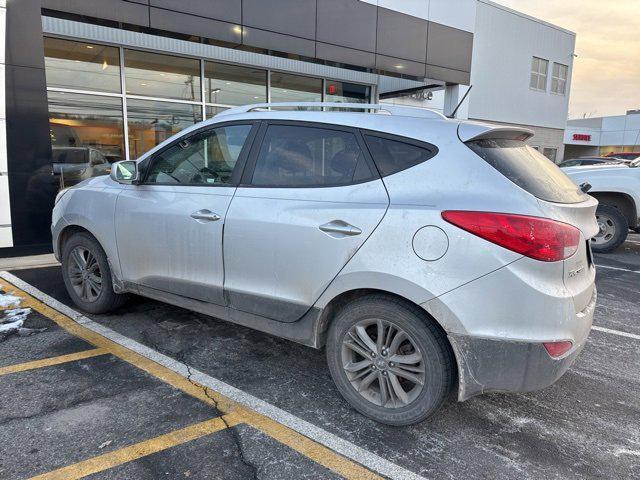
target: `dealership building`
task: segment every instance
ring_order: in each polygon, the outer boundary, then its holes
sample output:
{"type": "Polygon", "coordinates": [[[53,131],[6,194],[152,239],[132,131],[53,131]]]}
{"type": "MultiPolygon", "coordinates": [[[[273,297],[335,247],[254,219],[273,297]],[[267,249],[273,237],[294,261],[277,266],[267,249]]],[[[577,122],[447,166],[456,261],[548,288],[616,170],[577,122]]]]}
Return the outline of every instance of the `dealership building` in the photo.
{"type": "Polygon", "coordinates": [[[464,97],[456,117],[528,126],[537,133],[531,143],[552,159],[562,159],[563,129],[566,121],[575,38],[573,33],[485,0],[0,0],[0,62],[4,71],[0,84],[0,256],[50,250],[50,216],[56,192],[91,176],[105,174],[114,160],[135,158],[182,129],[235,105],[264,102],[303,101],[408,103],[435,108],[449,115],[464,97]]]}
{"type": "Polygon", "coordinates": [[[583,156],[606,155],[612,153],[623,153],[640,152],[640,110],[633,110],[624,115],[575,119],[567,121],[564,140],[565,146],[565,159],[575,158],[583,156]]]}

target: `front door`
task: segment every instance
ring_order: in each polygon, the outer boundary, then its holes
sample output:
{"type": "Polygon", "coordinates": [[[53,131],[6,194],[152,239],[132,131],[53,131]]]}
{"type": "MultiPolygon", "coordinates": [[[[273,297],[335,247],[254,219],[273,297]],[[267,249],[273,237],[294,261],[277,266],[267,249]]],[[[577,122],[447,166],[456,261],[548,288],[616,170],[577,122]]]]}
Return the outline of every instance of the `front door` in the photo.
{"type": "Polygon", "coordinates": [[[127,186],[118,197],[115,222],[118,253],[124,280],[137,285],[225,306],[223,290],[224,273],[222,251],[222,235],[225,216],[235,191],[243,152],[252,128],[251,124],[233,124],[206,130],[185,138],[154,155],[146,169],[142,184],[127,186]]]}
{"type": "Polygon", "coordinates": [[[262,128],[260,146],[255,146],[242,181],[248,184],[239,187],[229,209],[224,233],[225,289],[232,308],[286,322],[296,321],[312,306],[329,284],[374,230],[384,215],[388,205],[388,194],[364,150],[357,131],[318,125],[273,122],[262,128]]]}

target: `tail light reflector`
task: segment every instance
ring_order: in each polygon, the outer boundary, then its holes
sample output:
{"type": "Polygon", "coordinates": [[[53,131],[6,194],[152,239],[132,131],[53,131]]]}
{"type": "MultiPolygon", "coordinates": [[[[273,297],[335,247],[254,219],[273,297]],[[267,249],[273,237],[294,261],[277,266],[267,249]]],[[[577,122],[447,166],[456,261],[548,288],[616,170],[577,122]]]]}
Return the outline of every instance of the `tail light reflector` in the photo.
{"type": "Polygon", "coordinates": [[[571,341],[562,341],[558,342],[548,342],[542,343],[550,356],[555,358],[560,357],[570,350],[573,345],[571,341]]]}
{"type": "Polygon", "coordinates": [[[540,217],[500,213],[469,211],[443,211],[442,216],[444,220],[484,239],[508,249],[534,259],[547,262],[559,261],[570,257],[577,251],[580,241],[580,230],[568,224],[540,217]]]}

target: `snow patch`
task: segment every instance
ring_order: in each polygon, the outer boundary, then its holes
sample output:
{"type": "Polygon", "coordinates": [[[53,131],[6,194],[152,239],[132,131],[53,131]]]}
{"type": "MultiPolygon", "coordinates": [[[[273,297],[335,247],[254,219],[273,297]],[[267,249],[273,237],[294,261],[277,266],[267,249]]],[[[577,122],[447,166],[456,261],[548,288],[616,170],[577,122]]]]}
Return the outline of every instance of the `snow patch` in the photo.
{"type": "Polygon", "coordinates": [[[31,308],[24,308],[20,309],[12,309],[4,311],[5,315],[4,318],[0,319],[0,333],[6,333],[21,329],[27,317],[31,312],[31,308]]]}
{"type": "Polygon", "coordinates": [[[614,453],[615,458],[616,457],[620,457],[621,455],[625,455],[640,456],[640,450],[631,450],[624,448],[618,448],[614,453]]]}
{"type": "Polygon", "coordinates": [[[0,290],[0,308],[6,308],[10,306],[18,306],[20,303],[22,299],[19,297],[5,293],[0,290]]]}

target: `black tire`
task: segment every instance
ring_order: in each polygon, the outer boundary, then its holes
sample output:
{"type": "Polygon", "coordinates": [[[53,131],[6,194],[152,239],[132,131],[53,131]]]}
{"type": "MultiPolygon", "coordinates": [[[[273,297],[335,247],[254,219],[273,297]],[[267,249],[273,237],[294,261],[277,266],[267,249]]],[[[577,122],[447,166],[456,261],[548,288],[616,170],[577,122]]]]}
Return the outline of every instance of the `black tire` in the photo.
{"type": "Polygon", "coordinates": [[[126,294],[116,294],[113,289],[111,273],[106,254],[98,242],[91,234],[84,232],[79,232],[72,235],[64,244],[62,250],[62,270],[63,278],[68,294],[77,306],[84,311],[95,314],[107,313],[116,309],[123,305],[128,298],[126,294]],[[75,288],[72,282],[71,276],[79,277],[74,271],[75,261],[71,258],[75,251],[84,251],[89,252],[95,258],[99,275],[101,288],[95,299],[85,299],[76,291],[78,287],[77,280],[75,288]]]}
{"type": "Polygon", "coordinates": [[[617,249],[627,238],[629,227],[627,219],[619,209],[611,205],[604,204],[600,204],[597,209],[596,214],[601,229],[591,243],[592,251],[599,253],[608,253],[617,249]]]}
{"type": "MultiPolygon", "coordinates": [[[[399,426],[414,424],[423,421],[435,413],[449,396],[455,384],[455,361],[446,337],[427,315],[418,308],[399,299],[384,295],[370,295],[350,302],[339,311],[329,328],[326,351],[328,366],[333,379],[339,391],[351,406],[364,415],[384,424],[399,426]],[[343,339],[352,344],[352,337],[347,336],[357,326],[372,320],[382,319],[384,325],[390,325],[406,334],[411,343],[409,349],[415,345],[415,351],[419,350],[422,359],[420,367],[423,371],[423,385],[407,403],[399,402],[393,407],[389,399],[386,406],[375,403],[357,390],[351,382],[360,380],[349,379],[343,364],[354,365],[359,361],[344,360],[351,355],[351,347],[344,346],[343,339]]],[[[380,395],[377,401],[382,402],[381,381],[386,381],[392,391],[391,378],[393,362],[381,367],[370,366],[367,375],[374,374],[378,376],[366,390],[371,392],[367,395],[375,395],[376,384],[380,395]],[[386,378],[380,377],[384,369],[386,378]]],[[[377,324],[366,328],[378,329],[377,324]]],[[[393,356],[383,359],[391,362],[393,356]]],[[[383,328],[383,332],[392,332],[383,328]]],[[[395,381],[402,377],[396,376],[395,381]]],[[[381,360],[379,355],[376,362],[381,360]]]]}

